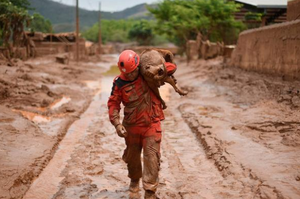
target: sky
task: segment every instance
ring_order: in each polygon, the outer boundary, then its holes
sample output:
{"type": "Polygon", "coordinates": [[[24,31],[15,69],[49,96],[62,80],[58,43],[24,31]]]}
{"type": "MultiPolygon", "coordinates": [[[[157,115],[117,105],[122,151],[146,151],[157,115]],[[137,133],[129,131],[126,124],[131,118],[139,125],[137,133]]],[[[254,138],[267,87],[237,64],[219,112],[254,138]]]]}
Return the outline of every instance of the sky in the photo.
{"type": "MultiPolygon", "coordinates": [[[[99,10],[99,2],[101,2],[101,10],[104,11],[109,11],[111,12],[116,11],[120,11],[134,6],[142,3],[146,3],[150,4],[151,3],[157,2],[160,0],[79,0],[79,7],[82,8],[89,10],[99,10]]],[[[51,0],[58,2],[69,5],[75,5],[76,0],[51,0]]]]}

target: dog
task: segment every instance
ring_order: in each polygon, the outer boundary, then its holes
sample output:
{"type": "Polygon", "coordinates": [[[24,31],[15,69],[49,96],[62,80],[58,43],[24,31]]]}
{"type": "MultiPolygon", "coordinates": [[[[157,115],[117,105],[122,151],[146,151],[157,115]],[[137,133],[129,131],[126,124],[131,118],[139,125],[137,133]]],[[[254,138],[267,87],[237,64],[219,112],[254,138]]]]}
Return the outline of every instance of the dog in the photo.
{"type": "Polygon", "coordinates": [[[183,96],[188,94],[187,93],[189,92],[181,90],[177,85],[177,81],[173,74],[176,72],[176,65],[174,63],[174,56],[170,51],[161,49],[148,49],[143,51],[140,55],[140,71],[141,73],[148,85],[158,98],[161,100],[163,109],[167,108],[166,104],[162,98],[161,97],[158,88],[166,83],[169,83],[173,87],[176,92],[183,96]],[[168,65],[173,66],[171,65],[175,66],[175,67],[171,68],[171,70],[167,70],[168,64],[169,63],[173,63],[168,65]]]}

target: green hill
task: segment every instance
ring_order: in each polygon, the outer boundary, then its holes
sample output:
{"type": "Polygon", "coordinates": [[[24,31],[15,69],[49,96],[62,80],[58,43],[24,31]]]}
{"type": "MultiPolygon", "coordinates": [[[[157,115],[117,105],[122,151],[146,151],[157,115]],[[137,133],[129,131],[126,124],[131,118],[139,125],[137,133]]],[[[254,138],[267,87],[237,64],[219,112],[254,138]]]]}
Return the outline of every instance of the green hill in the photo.
{"type": "MultiPolygon", "coordinates": [[[[75,30],[75,7],[73,6],[66,5],[56,2],[49,0],[29,0],[31,7],[35,10],[29,10],[30,14],[37,12],[44,16],[45,18],[50,20],[53,26],[55,32],[69,32],[75,30]]],[[[122,11],[114,12],[101,12],[102,19],[127,19],[131,18],[136,19],[140,19],[142,18],[147,19],[151,18],[147,14],[148,12],[146,8],[146,4],[140,4],[133,7],[126,9],[122,11]]],[[[91,11],[83,9],[79,9],[80,27],[81,30],[86,30],[94,24],[99,20],[99,15],[98,11],[91,11]]]]}

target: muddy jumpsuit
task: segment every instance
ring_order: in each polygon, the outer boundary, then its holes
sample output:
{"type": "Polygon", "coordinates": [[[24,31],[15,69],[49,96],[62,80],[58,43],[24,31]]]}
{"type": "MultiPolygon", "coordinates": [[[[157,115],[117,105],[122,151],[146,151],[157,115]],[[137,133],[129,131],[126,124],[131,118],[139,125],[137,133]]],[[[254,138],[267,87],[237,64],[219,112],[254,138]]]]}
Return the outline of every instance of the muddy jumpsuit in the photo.
{"type": "Polygon", "coordinates": [[[135,81],[126,81],[117,76],[114,81],[111,95],[108,101],[109,114],[110,122],[116,127],[120,122],[119,114],[121,101],[124,106],[124,114],[123,125],[126,129],[129,135],[125,138],[126,144],[126,148],[123,155],[123,160],[127,163],[128,171],[128,176],[131,180],[135,181],[143,177],[143,187],[145,190],[156,191],[158,183],[158,174],[160,166],[160,153],[161,131],[161,126],[160,121],[164,119],[164,115],[162,110],[160,101],[150,89],[140,74],[135,81]],[[143,161],[144,167],[142,172],[141,155],[142,148],[143,150],[143,161]]]}

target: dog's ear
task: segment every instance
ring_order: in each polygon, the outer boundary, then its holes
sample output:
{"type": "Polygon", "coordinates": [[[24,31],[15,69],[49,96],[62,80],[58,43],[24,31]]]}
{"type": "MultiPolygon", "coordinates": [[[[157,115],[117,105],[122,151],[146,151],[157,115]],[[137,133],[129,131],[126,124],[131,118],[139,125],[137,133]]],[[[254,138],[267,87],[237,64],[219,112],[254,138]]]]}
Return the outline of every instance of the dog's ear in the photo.
{"type": "Polygon", "coordinates": [[[168,50],[162,49],[154,49],[156,50],[160,53],[165,60],[167,62],[174,63],[174,56],[172,52],[168,50]]]}

